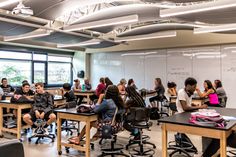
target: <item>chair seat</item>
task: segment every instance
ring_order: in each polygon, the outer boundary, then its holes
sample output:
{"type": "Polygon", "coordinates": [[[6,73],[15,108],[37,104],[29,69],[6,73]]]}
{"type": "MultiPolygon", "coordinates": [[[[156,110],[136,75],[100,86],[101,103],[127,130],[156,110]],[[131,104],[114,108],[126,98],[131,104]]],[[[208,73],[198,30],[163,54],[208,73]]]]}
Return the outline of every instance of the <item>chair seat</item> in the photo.
{"type": "Polygon", "coordinates": [[[151,122],[135,122],[137,123],[133,123],[132,126],[136,128],[143,129],[147,129],[151,127],[153,123],[151,122]]]}

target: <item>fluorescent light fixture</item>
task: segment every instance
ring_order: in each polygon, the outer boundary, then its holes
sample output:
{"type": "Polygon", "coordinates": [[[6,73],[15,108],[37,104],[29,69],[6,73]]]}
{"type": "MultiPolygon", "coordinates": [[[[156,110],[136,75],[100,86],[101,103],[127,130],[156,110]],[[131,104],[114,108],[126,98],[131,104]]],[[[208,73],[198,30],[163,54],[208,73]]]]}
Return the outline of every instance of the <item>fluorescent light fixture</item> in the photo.
{"type": "Polygon", "coordinates": [[[19,0],[6,0],[2,2],[0,2],[0,8],[3,7],[7,6],[11,4],[19,2],[19,0]]]}
{"type": "Polygon", "coordinates": [[[183,6],[178,7],[170,9],[166,9],[160,10],[160,17],[167,17],[183,15],[188,14],[201,12],[215,10],[228,8],[232,7],[236,7],[236,1],[234,0],[216,0],[218,1],[213,1],[200,3],[191,5],[183,6]]]}
{"type": "Polygon", "coordinates": [[[225,47],[224,49],[226,50],[231,49],[236,49],[236,47],[225,47]]]}
{"type": "Polygon", "coordinates": [[[101,43],[101,41],[99,40],[94,39],[94,40],[87,41],[74,44],[58,44],[57,47],[60,48],[75,47],[87,46],[92,45],[96,45],[101,43]]]}
{"type": "Polygon", "coordinates": [[[63,30],[67,31],[68,32],[72,31],[76,31],[80,30],[96,28],[101,27],[110,26],[119,25],[130,24],[137,23],[138,21],[138,15],[128,15],[130,16],[125,16],[114,18],[97,21],[94,21],[86,23],[76,24],[69,26],[63,28],[63,30]]]}
{"type": "Polygon", "coordinates": [[[154,54],[157,54],[159,52],[145,52],[147,53],[143,52],[145,53],[129,53],[121,54],[122,58],[124,56],[142,56],[154,54]]]}
{"type": "Polygon", "coordinates": [[[208,33],[219,32],[232,31],[236,30],[236,23],[231,23],[233,24],[224,24],[215,26],[211,26],[199,28],[194,28],[194,34],[208,33]]]}
{"type": "Polygon", "coordinates": [[[118,42],[129,41],[142,40],[151,39],[160,38],[175,37],[177,33],[175,32],[177,31],[162,31],[164,32],[160,32],[149,34],[141,35],[133,36],[123,37],[119,37],[115,38],[115,41],[118,42]]]}
{"type": "Polygon", "coordinates": [[[12,36],[4,37],[4,41],[12,41],[26,39],[32,38],[41,37],[45,36],[50,35],[50,31],[44,30],[37,31],[39,30],[29,33],[24,34],[15,36],[12,36]]]}

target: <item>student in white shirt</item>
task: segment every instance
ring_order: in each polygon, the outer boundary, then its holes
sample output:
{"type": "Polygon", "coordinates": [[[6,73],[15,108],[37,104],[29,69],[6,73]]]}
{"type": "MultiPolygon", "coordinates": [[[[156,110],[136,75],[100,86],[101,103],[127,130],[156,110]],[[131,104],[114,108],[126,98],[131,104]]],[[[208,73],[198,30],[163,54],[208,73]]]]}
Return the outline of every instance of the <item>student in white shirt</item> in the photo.
{"type": "MultiPolygon", "coordinates": [[[[192,103],[192,95],[193,95],[195,90],[196,90],[197,81],[193,78],[190,77],[185,80],[185,88],[178,91],[176,104],[178,113],[186,112],[191,111],[198,109],[207,108],[207,105],[197,106],[196,105],[192,103]]],[[[177,135],[181,136],[183,142],[187,142],[192,144],[193,147],[190,149],[194,152],[197,152],[197,150],[195,146],[193,145],[191,141],[186,134],[183,134],[177,133],[177,135]]]]}
{"type": "Polygon", "coordinates": [[[193,95],[195,90],[196,90],[197,81],[193,78],[190,77],[185,80],[185,87],[184,89],[180,89],[178,92],[178,94],[176,104],[178,113],[181,113],[187,111],[194,111],[192,110],[207,108],[207,105],[196,106],[196,105],[192,103],[192,95],[193,95]]]}

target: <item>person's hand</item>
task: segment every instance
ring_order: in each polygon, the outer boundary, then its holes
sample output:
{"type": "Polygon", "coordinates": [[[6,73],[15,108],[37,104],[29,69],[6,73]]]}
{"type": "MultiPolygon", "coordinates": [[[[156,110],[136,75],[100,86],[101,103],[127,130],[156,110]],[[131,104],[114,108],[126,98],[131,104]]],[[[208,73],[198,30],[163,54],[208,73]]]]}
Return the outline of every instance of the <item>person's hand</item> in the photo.
{"type": "Polygon", "coordinates": [[[35,113],[36,118],[39,119],[40,118],[40,114],[38,110],[36,110],[35,113]]]}
{"type": "Polygon", "coordinates": [[[204,104],[200,106],[200,109],[206,109],[208,106],[205,104],[204,104]]]}
{"type": "Polygon", "coordinates": [[[196,91],[200,91],[199,87],[197,85],[196,90],[196,91]]]}
{"type": "Polygon", "coordinates": [[[15,93],[14,97],[17,101],[21,96],[22,95],[16,95],[15,93]]]}
{"type": "Polygon", "coordinates": [[[40,119],[44,119],[45,113],[43,111],[40,116],[40,119]]]}

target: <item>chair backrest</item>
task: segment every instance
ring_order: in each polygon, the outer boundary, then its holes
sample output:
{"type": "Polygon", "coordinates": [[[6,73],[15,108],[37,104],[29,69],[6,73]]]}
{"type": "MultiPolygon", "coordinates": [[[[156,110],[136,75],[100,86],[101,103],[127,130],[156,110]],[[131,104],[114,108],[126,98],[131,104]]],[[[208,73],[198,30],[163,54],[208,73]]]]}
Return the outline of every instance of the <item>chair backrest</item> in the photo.
{"type": "Polygon", "coordinates": [[[225,107],[226,107],[228,97],[227,99],[227,96],[224,97],[220,98],[219,97],[220,106],[225,107]]]}
{"type": "Polygon", "coordinates": [[[150,118],[150,108],[138,107],[133,107],[135,108],[130,108],[131,118],[132,116],[131,121],[134,122],[148,122],[150,118]]]}
{"type": "Polygon", "coordinates": [[[24,157],[24,151],[23,144],[17,140],[12,140],[14,141],[8,141],[0,143],[0,156],[5,157],[24,157]]]}

